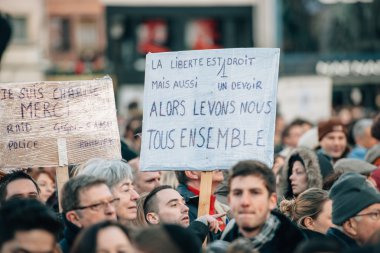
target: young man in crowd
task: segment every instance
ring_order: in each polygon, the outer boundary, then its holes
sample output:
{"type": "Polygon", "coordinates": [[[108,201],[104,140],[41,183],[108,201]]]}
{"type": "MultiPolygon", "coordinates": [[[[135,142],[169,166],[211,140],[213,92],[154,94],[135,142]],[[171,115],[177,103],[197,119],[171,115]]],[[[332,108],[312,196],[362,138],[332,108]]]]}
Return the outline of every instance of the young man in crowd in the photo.
{"type": "Polygon", "coordinates": [[[38,184],[33,180],[31,176],[20,170],[18,170],[7,174],[0,179],[0,206],[7,200],[14,197],[29,198],[38,199],[40,191],[38,184]]]}
{"type": "Polygon", "coordinates": [[[81,229],[104,220],[117,220],[115,207],[119,200],[112,195],[111,191],[104,180],[88,175],[82,175],[71,178],[63,187],[62,191],[61,204],[63,212],[63,217],[65,225],[64,236],[60,243],[61,248],[63,253],[68,253],[76,237],[81,229]]]}
{"type": "MultiPolygon", "coordinates": [[[[198,208],[200,188],[201,176],[201,171],[175,171],[179,184],[177,190],[184,199],[186,204],[189,209],[189,213],[190,221],[194,221],[198,215],[198,208]]],[[[218,186],[224,179],[223,172],[220,170],[215,170],[212,175],[212,179],[210,203],[209,215],[222,214],[226,214],[229,210],[229,206],[223,204],[217,200],[214,194],[218,186]]],[[[223,231],[226,223],[226,217],[218,218],[221,223],[220,229],[223,231]]],[[[217,236],[210,234],[213,240],[217,239],[217,236]]]]}
{"type": "Polygon", "coordinates": [[[7,201],[0,207],[0,252],[5,253],[29,253],[27,252],[50,253],[55,252],[57,240],[61,225],[53,211],[52,211],[38,200],[32,199],[15,198],[7,201]]]}
{"type": "Polygon", "coordinates": [[[163,185],[152,190],[145,198],[143,206],[144,216],[147,223],[151,225],[155,225],[164,223],[169,224],[175,224],[187,227],[195,233],[202,242],[205,239],[209,231],[216,233],[219,229],[219,222],[214,216],[208,215],[202,216],[190,223],[189,213],[189,209],[186,205],[184,198],[175,190],[171,186],[163,185]]]}
{"type": "Polygon", "coordinates": [[[346,156],[349,151],[347,141],[347,131],[345,127],[342,122],[338,119],[332,119],[325,121],[321,121],[318,125],[318,136],[319,142],[321,149],[318,150],[318,154],[323,155],[330,160],[330,162],[334,164],[337,160],[346,156]]]}
{"type": "Polygon", "coordinates": [[[380,228],[380,195],[374,187],[369,184],[365,177],[357,173],[349,172],[342,175],[334,184],[330,190],[329,197],[333,201],[332,214],[332,221],[338,227],[334,228],[330,228],[327,233],[328,236],[335,239],[341,244],[342,248],[347,249],[359,246],[365,245],[370,239],[380,228]]]}
{"type": "Polygon", "coordinates": [[[272,171],[264,164],[258,161],[249,160],[237,163],[232,169],[229,181],[229,194],[228,199],[234,219],[230,221],[222,235],[221,239],[230,242],[242,237],[250,240],[252,249],[257,250],[261,253],[273,252],[290,253],[294,252],[298,244],[304,240],[302,232],[287,218],[283,215],[273,211],[276,207],[277,202],[275,177],[272,171]]]}

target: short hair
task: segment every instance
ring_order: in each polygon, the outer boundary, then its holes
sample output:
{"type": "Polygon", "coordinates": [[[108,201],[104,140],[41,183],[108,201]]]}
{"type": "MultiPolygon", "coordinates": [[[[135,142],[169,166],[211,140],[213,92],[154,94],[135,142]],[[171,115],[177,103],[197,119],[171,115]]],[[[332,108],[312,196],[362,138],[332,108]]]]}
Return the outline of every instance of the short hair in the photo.
{"type": "Polygon", "coordinates": [[[105,180],[106,184],[111,189],[123,180],[127,178],[133,181],[132,169],[130,165],[125,161],[116,159],[112,160],[108,160],[99,158],[94,158],[89,160],[84,164],[83,164],[81,169],[79,170],[77,175],[89,175],[105,180]]]}
{"type": "Polygon", "coordinates": [[[276,183],[275,176],[273,172],[268,166],[261,162],[256,160],[244,160],[246,161],[241,161],[234,165],[231,170],[228,182],[228,188],[230,193],[231,189],[231,183],[234,178],[239,177],[255,176],[260,178],[263,180],[266,187],[269,193],[269,195],[276,192],[276,183]]]}
{"type": "Polygon", "coordinates": [[[324,202],[329,201],[328,192],[321,189],[315,188],[311,188],[301,193],[297,198],[290,200],[285,199],[281,201],[280,206],[280,211],[283,213],[299,226],[299,227],[303,229],[307,229],[304,223],[305,218],[309,217],[313,219],[317,219],[317,218],[322,211],[324,202]]]}
{"type": "Polygon", "coordinates": [[[378,114],[374,119],[371,129],[371,133],[372,137],[373,137],[379,141],[380,141],[380,114],[378,114]]]}
{"type": "Polygon", "coordinates": [[[64,185],[62,189],[61,198],[61,204],[63,213],[73,210],[77,209],[79,207],[80,203],[79,195],[81,191],[85,190],[94,186],[100,185],[102,184],[107,185],[105,180],[97,178],[93,176],[89,175],[82,175],[71,178],[64,185]]]}
{"type": "Polygon", "coordinates": [[[179,184],[187,185],[185,184],[187,184],[189,180],[185,173],[185,171],[175,171],[175,174],[179,184]]]}
{"type": "Polygon", "coordinates": [[[38,194],[40,194],[40,189],[38,185],[33,179],[31,176],[21,170],[17,170],[7,174],[0,179],[0,204],[4,202],[7,194],[7,187],[11,182],[22,179],[26,179],[32,181],[35,186],[37,190],[38,194]]]}
{"type": "Polygon", "coordinates": [[[18,231],[28,231],[38,229],[49,232],[57,241],[61,226],[58,217],[54,212],[39,201],[35,199],[30,199],[14,198],[5,202],[0,209],[0,251],[4,243],[13,239],[18,231]]]}
{"type": "Polygon", "coordinates": [[[124,226],[118,222],[116,221],[106,220],[88,227],[82,230],[74,242],[74,244],[70,252],[73,253],[80,253],[84,252],[89,253],[95,253],[97,252],[96,248],[98,235],[101,230],[111,227],[115,227],[120,229],[129,241],[130,234],[129,230],[124,226]]]}
{"type": "Polygon", "coordinates": [[[372,119],[362,119],[358,121],[354,124],[353,131],[352,129],[353,136],[356,142],[356,138],[363,136],[365,133],[365,129],[372,127],[373,121],[372,119]]]}
{"type": "MultiPolygon", "coordinates": [[[[158,212],[158,205],[156,199],[157,201],[157,193],[163,190],[168,189],[173,189],[171,186],[167,185],[162,185],[155,188],[147,195],[143,204],[144,216],[146,220],[146,215],[150,212],[158,212]]],[[[147,222],[149,223],[148,220],[147,222]]]]}

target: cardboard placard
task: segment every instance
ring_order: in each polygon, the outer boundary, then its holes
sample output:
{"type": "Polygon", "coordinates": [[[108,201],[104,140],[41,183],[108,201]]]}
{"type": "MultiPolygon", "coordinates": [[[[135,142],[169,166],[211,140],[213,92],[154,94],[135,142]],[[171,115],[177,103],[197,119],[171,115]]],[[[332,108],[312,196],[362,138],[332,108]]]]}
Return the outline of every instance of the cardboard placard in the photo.
{"type": "Polygon", "coordinates": [[[273,162],[273,143],[279,60],[280,50],[268,48],[241,48],[232,49],[188,51],[148,54],[146,61],[145,83],[144,90],[144,113],[142,139],[141,164],[141,170],[145,171],[162,170],[196,170],[209,171],[217,169],[228,169],[239,160],[252,159],[257,159],[271,166],[273,162]]]}
{"type": "Polygon", "coordinates": [[[37,166],[45,166],[52,167],[64,165],[68,163],[74,164],[83,162],[91,158],[96,157],[120,159],[120,140],[117,122],[113,86],[111,78],[107,77],[100,79],[85,81],[11,83],[0,83],[0,168],[7,168],[37,166]],[[66,147],[62,144],[60,148],[58,144],[60,139],[66,139],[66,147]],[[58,154],[63,152],[62,148],[67,150],[67,154],[58,154]]]}

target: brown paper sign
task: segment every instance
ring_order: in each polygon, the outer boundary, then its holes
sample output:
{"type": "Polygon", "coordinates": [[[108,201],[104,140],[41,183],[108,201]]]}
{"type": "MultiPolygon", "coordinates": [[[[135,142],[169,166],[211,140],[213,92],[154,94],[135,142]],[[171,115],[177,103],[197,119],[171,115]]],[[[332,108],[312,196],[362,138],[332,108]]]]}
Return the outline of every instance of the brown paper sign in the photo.
{"type": "Polygon", "coordinates": [[[0,168],[7,168],[37,166],[59,166],[59,154],[58,139],[66,139],[67,160],[71,164],[80,163],[94,157],[111,158],[120,159],[120,140],[117,122],[113,86],[111,78],[106,77],[101,79],[85,81],[10,83],[0,84],[0,168]]]}

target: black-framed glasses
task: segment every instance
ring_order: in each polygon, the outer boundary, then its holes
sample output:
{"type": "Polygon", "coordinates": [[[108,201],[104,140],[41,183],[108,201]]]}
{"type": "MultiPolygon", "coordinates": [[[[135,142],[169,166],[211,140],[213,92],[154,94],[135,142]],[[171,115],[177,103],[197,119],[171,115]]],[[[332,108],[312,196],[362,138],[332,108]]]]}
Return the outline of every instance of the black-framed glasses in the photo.
{"type": "Polygon", "coordinates": [[[73,209],[75,210],[79,210],[88,209],[88,208],[94,211],[101,211],[101,210],[105,211],[109,204],[110,205],[114,207],[115,207],[119,204],[120,200],[120,198],[115,198],[109,201],[105,201],[97,203],[91,205],[83,206],[79,206],[73,209]]]}
{"type": "Polygon", "coordinates": [[[372,220],[379,220],[380,218],[380,210],[375,210],[377,211],[361,214],[355,215],[355,217],[365,216],[369,216],[372,220]]]}

